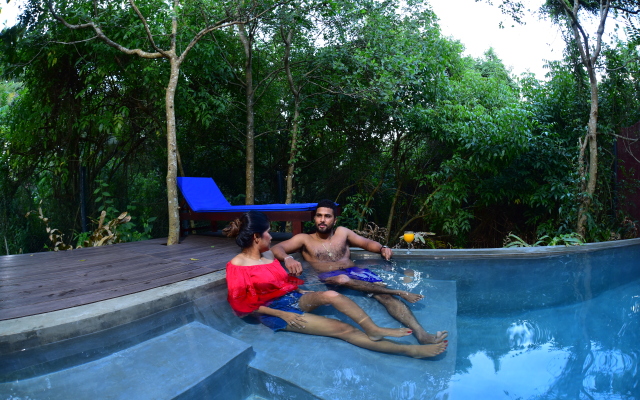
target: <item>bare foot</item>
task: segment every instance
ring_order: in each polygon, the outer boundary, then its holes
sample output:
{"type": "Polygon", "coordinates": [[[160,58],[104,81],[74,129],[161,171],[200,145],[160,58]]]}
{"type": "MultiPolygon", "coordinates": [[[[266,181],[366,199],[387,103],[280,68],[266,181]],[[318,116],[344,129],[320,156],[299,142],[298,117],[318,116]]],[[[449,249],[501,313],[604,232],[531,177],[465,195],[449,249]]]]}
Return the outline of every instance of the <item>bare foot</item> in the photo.
{"type": "Polygon", "coordinates": [[[435,344],[440,343],[445,339],[446,339],[448,335],[448,331],[437,331],[436,334],[425,333],[427,334],[420,337],[417,337],[419,343],[422,344],[435,344]]]}
{"type": "Polygon", "coordinates": [[[384,328],[376,326],[375,328],[372,328],[365,331],[368,337],[373,341],[378,341],[386,337],[402,337],[407,336],[412,334],[412,330],[407,328],[384,328]]]}
{"type": "Polygon", "coordinates": [[[408,292],[402,291],[398,292],[397,295],[401,297],[410,303],[414,303],[423,299],[425,297],[421,294],[416,294],[408,292]]]}
{"type": "Polygon", "coordinates": [[[408,351],[408,355],[414,358],[424,358],[433,357],[443,353],[447,348],[447,342],[442,342],[437,344],[419,345],[411,345],[408,351]]]}

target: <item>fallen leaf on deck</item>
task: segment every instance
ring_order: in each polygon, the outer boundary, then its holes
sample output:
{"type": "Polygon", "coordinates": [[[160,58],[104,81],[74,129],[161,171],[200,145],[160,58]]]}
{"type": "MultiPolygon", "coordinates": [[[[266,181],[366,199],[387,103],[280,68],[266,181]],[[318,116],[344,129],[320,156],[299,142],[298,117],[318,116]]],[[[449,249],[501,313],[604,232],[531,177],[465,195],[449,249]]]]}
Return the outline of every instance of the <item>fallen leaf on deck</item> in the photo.
{"type": "Polygon", "coordinates": [[[198,259],[192,258],[189,259],[192,261],[198,261],[198,259]]]}

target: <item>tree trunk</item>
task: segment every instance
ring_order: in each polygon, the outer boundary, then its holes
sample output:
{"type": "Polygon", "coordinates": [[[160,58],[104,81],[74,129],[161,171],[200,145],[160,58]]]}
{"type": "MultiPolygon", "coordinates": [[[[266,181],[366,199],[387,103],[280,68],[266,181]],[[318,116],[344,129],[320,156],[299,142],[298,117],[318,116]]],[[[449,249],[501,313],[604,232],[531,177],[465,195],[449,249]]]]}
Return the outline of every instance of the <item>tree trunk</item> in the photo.
{"type": "Polygon", "coordinates": [[[591,100],[590,113],[587,133],[581,146],[579,161],[579,177],[581,181],[581,191],[583,194],[579,210],[576,230],[584,238],[586,233],[586,221],[596,189],[598,166],[597,131],[598,111],[599,107],[598,96],[597,79],[594,72],[590,73],[591,95],[591,100]],[[585,151],[587,147],[589,152],[588,175],[585,166],[585,151]]]}
{"type": "Polygon", "coordinates": [[[394,195],[393,200],[391,205],[388,219],[386,229],[387,229],[387,233],[385,239],[385,244],[389,245],[389,243],[391,232],[392,223],[394,215],[395,207],[397,203],[397,201],[401,192],[402,182],[400,181],[399,180],[398,185],[396,191],[394,195]]]}
{"type": "Polygon", "coordinates": [[[281,30],[281,34],[285,47],[283,62],[286,75],[290,90],[294,99],[294,112],[292,124],[290,154],[288,163],[288,167],[286,183],[286,204],[291,204],[293,200],[293,178],[295,171],[295,163],[297,155],[297,142],[299,125],[300,93],[300,89],[296,87],[291,70],[290,61],[290,57],[291,47],[294,30],[292,28],[285,34],[284,30],[281,30]]]}
{"type": "Polygon", "coordinates": [[[245,204],[250,205],[254,204],[255,200],[255,142],[254,119],[254,94],[252,68],[252,48],[253,40],[251,36],[247,34],[245,25],[242,24],[238,26],[239,37],[243,45],[245,52],[245,85],[246,107],[246,166],[245,177],[246,181],[245,192],[246,196],[245,200],[245,204]]]}
{"type": "MultiPolygon", "coordinates": [[[[362,231],[364,223],[365,213],[371,201],[384,182],[384,178],[381,178],[379,182],[368,197],[368,198],[360,214],[360,218],[359,220],[357,229],[362,231]]],[[[383,176],[386,171],[386,167],[383,171],[383,176]]]]}
{"type": "Polygon", "coordinates": [[[169,60],[171,65],[171,70],[168,84],[166,90],[165,102],[167,122],[167,173],[166,178],[168,206],[169,228],[167,241],[167,245],[179,244],[180,227],[178,196],[177,182],[176,182],[178,166],[177,157],[177,143],[176,132],[175,109],[175,93],[179,76],[179,64],[174,54],[169,60]]]}
{"type": "Polygon", "coordinates": [[[290,155],[289,159],[286,183],[286,197],[285,204],[291,204],[293,200],[293,178],[295,171],[295,164],[297,153],[297,141],[299,121],[299,102],[296,97],[294,108],[293,124],[291,134],[291,140],[290,155]]]}

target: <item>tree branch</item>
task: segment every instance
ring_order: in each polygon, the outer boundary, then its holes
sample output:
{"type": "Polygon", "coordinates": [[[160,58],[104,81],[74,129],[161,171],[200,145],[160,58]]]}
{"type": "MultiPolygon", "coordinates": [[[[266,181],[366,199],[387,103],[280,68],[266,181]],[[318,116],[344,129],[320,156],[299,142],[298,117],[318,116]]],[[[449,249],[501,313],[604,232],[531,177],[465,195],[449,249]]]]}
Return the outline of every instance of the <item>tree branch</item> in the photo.
{"type": "Polygon", "coordinates": [[[130,5],[138,16],[142,23],[148,38],[150,42],[152,47],[159,53],[161,53],[164,57],[169,58],[168,54],[161,49],[157,47],[154,40],[148,24],[146,20],[133,0],[129,0],[130,5]]]}
{"type": "Polygon", "coordinates": [[[99,37],[98,36],[94,36],[92,37],[87,39],[70,42],[51,41],[51,43],[61,44],[68,45],[76,44],[90,41],[95,39],[99,37]]]}
{"type": "Polygon", "coordinates": [[[68,28],[73,30],[77,30],[89,28],[94,30],[96,37],[100,39],[110,46],[126,54],[133,55],[137,55],[142,58],[153,59],[166,57],[163,53],[158,52],[154,53],[147,52],[140,49],[130,49],[119,44],[113,41],[108,37],[104,33],[99,26],[98,26],[93,22],[82,24],[70,24],[63,18],[56,13],[51,4],[51,0],[47,0],[46,3],[49,10],[55,18],[68,28]]]}
{"type": "Polygon", "coordinates": [[[595,66],[596,62],[601,50],[602,38],[604,31],[606,20],[610,6],[610,0],[601,1],[600,12],[600,21],[597,32],[596,44],[596,48],[591,58],[591,62],[592,66],[595,66]]]}

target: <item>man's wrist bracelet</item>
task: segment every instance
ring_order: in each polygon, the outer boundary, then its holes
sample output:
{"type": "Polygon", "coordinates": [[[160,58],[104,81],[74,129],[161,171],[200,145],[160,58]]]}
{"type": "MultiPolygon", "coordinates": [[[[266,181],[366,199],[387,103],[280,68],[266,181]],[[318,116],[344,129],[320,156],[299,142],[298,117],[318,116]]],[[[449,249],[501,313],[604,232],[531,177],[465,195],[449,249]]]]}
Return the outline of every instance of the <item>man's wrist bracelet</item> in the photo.
{"type": "Polygon", "coordinates": [[[390,247],[386,245],[382,245],[380,251],[381,253],[384,248],[388,248],[390,247]]]}
{"type": "Polygon", "coordinates": [[[294,257],[290,255],[286,257],[282,260],[284,261],[289,258],[293,258],[294,257]]]}

